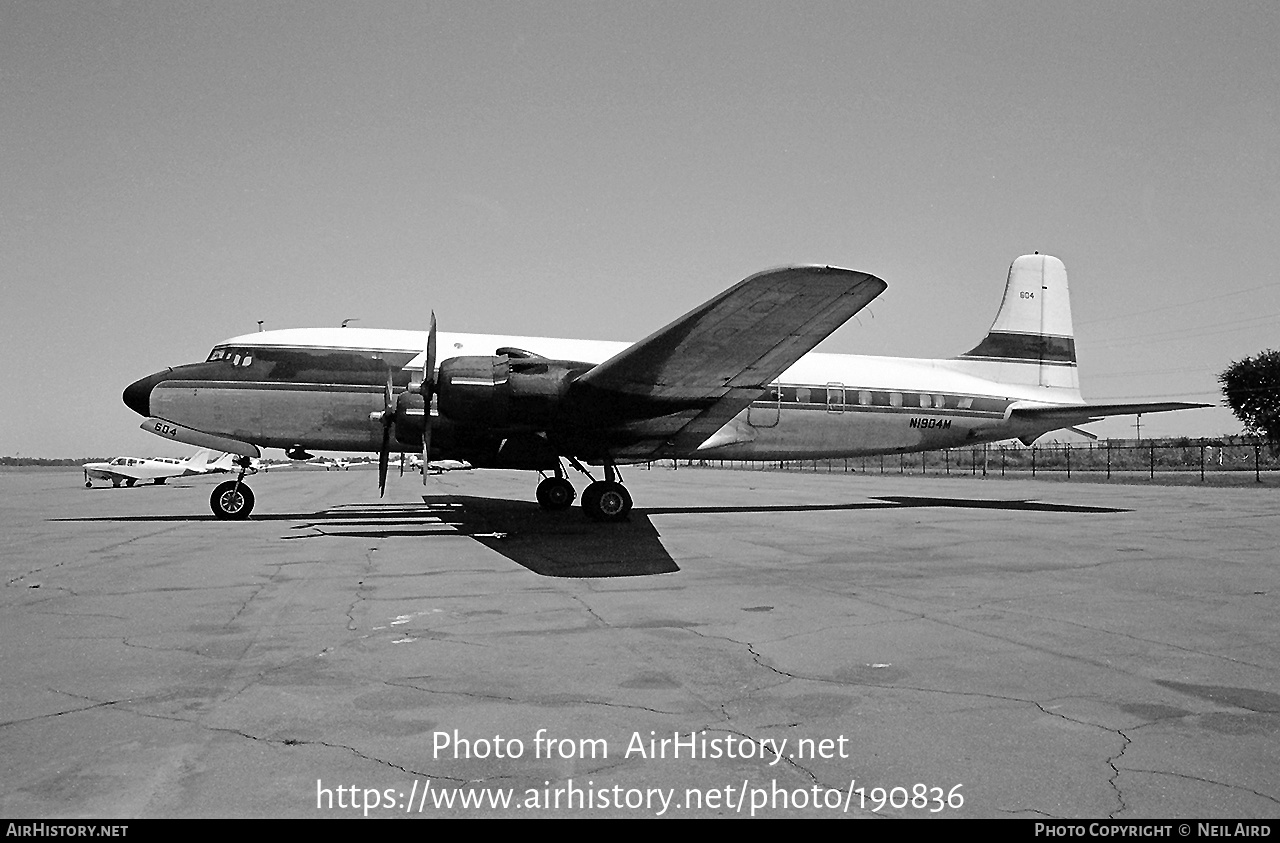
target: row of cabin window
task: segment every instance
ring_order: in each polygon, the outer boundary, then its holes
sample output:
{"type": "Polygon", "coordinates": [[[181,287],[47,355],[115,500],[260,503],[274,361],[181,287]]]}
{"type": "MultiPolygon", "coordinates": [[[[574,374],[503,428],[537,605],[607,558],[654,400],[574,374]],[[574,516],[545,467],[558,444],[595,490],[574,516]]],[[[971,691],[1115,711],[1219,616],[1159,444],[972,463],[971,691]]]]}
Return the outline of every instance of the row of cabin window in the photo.
{"type": "MultiPolygon", "coordinates": [[[[113,459],[110,463],[111,465],[124,466],[142,465],[146,460],[139,458],[133,458],[120,457],[113,459]]],[[[152,461],[178,465],[181,461],[171,458],[155,457],[152,461]]]]}
{"type": "Polygon", "coordinates": [[[888,392],[835,387],[771,387],[764,397],[765,401],[781,401],[785,403],[818,404],[840,404],[868,406],[913,407],[943,409],[947,408],[967,410],[973,408],[974,400],[972,396],[948,396],[939,394],[888,392]]]}
{"type": "MultiPolygon", "coordinates": [[[[884,392],[835,387],[771,387],[763,400],[808,404],[853,404],[852,398],[856,392],[856,404],[864,406],[916,407],[942,409],[948,408],[965,410],[973,408],[974,398],[923,393],[884,392]]],[[[219,348],[213,350],[207,360],[212,361],[227,359],[234,366],[250,366],[253,359],[251,352],[219,348]]]]}

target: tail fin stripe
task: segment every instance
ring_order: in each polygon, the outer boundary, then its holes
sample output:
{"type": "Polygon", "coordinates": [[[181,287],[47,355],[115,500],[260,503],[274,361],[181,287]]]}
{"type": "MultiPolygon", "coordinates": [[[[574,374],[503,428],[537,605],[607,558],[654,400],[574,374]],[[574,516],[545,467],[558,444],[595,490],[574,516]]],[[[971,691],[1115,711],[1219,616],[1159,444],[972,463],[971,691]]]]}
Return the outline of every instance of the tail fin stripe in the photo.
{"type": "Polygon", "coordinates": [[[1049,365],[1077,365],[1074,338],[1039,334],[1029,334],[993,331],[977,346],[960,356],[966,358],[995,359],[1005,361],[1042,363],[1049,365]]]}

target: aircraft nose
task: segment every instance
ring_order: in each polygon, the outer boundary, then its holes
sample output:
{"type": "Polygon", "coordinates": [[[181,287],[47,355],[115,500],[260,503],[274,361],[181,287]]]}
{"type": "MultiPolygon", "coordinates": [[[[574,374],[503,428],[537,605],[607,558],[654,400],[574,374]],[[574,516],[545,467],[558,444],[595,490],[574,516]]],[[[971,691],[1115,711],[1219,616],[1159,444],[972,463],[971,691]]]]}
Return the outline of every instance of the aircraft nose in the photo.
{"type": "Polygon", "coordinates": [[[166,379],[172,369],[167,369],[136,381],[124,389],[122,397],[124,403],[135,412],[145,417],[150,417],[150,397],[153,387],[158,383],[166,379]]]}

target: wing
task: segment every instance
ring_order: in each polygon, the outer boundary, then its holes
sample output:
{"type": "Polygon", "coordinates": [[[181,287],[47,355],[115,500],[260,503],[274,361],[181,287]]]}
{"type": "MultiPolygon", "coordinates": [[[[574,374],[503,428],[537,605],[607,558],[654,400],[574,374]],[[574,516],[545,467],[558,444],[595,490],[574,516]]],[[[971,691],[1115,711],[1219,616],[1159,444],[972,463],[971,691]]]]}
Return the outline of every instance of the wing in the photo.
{"type": "Polygon", "coordinates": [[[106,480],[114,482],[122,482],[128,480],[138,480],[135,476],[105,469],[86,469],[86,472],[91,476],[97,479],[106,480]]]}
{"type": "Polygon", "coordinates": [[[887,288],[885,282],[867,273],[825,266],[792,266],[764,272],[752,276],[580,376],[571,386],[569,398],[582,450],[635,459],[690,451],[760,396],[769,383],[887,288]]]}

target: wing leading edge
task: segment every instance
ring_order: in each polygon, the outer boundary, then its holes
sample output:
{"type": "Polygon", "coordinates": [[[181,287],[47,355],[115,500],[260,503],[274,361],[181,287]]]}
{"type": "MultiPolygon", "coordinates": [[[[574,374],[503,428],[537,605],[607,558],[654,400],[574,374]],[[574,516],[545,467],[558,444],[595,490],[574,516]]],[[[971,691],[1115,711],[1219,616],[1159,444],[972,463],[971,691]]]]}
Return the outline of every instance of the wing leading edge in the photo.
{"type": "Polygon", "coordinates": [[[884,281],[867,273],[827,266],[793,266],[762,272],[752,276],[583,374],[569,390],[577,417],[604,423],[611,433],[598,429],[596,449],[631,458],[689,452],[762,394],[766,386],[888,287],[884,281]]]}

